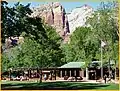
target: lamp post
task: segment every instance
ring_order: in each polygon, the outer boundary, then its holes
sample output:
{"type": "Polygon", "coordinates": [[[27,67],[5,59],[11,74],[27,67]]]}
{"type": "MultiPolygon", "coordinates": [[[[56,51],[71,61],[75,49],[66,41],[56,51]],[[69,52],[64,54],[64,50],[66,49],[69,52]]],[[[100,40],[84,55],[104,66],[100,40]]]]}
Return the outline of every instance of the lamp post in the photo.
{"type": "Polygon", "coordinates": [[[101,48],[101,80],[103,77],[103,66],[102,63],[103,65],[102,60],[102,55],[103,51],[102,50],[102,45],[101,48]]]}
{"type": "Polygon", "coordinates": [[[101,77],[103,80],[103,49],[102,48],[107,44],[101,40],[101,77]]]}

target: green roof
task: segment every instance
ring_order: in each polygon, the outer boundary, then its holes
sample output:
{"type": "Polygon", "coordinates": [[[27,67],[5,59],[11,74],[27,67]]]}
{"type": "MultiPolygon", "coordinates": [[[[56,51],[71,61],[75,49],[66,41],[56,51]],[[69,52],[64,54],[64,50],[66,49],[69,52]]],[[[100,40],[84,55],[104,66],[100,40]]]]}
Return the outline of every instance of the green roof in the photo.
{"type": "Polygon", "coordinates": [[[85,64],[85,62],[69,62],[69,63],[62,65],[64,66],[58,67],[61,68],[80,68],[84,66],[85,64]]]}

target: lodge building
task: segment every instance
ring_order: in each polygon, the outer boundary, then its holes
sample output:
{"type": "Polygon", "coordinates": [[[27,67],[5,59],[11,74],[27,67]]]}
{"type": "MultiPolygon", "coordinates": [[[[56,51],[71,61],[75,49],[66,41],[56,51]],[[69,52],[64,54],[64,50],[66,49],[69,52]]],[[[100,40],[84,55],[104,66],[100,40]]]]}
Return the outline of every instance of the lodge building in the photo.
{"type": "MultiPolygon", "coordinates": [[[[66,76],[71,77],[82,77],[82,78],[91,80],[100,79],[101,75],[101,69],[100,67],[96,68],[88,67],[90,68],[85,68],[85,62],[70,62],[68,63],[63,65],[59,67],[55,67],[43,68],[17,68],[11,69],[9,73],[11,73],[8,75],[14,74],[12,73],[19,75],[28,76],[30,78],[39,78],[39,73],[42,73],[42,75],[47,74],[47,76],[51,76],[53,78],[50,78],[56,80],[56,76],[58,78],[62,78],[66,76]]],[[[109,72],[108,68],[103,68],[103,75],[107,74],[105,75],[109,76],[109,72]]],[[[115,77],[115,71],[113,70],[111,70],[113,74],[113,80],[115,77]]],[[[118,73],[119,75],[118,67],[116,73],[117,73],[117,77],[119,76],[118,73]]],[[[96,63],[95,61],[94,63],[96,63]]],[[[3,73],[2,75],[4,75],[3,73]]]]}

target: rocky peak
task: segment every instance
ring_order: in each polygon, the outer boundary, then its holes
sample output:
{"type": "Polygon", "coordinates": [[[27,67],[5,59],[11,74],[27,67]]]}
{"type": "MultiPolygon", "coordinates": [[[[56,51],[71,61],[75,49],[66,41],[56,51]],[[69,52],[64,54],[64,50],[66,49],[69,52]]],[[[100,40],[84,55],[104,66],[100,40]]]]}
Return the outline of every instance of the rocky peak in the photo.
{"type": "Polygon", "coordinates": [[[68,20],[69,24],[70,28],[69,26],[70,31],[71,35],[73,31],[74,32],[75,29],[80,26],[85,26],[86,18],[90,16],[91,16],[91,15],[93,12],[93,8],[90,6],[86,4],[80,7],[76,7],[76,8],[72,10],[72,12],[68,14],[68,20]]]}
{"type": "Polygon", "coordinates": [[[85,3],[82,7],[88,8],[91,9],[91,8],[94,9],[92,7],[86,4],[85,3]]]}
{"type": "Polygon", "coordinates": [[[56,32],[60,34],[59,35],[63,38],[66,34],[70,32],[69,29],[68,19],[66,14],[65,10],[59,2],[53,2],[48,4],[42,5],[38,6],[40,7],[33,8],[32,18],[33,17],[42,17],[40,18],[44,19],[45,23],[54,27],[55,29],[56,27],[56,32]]]}

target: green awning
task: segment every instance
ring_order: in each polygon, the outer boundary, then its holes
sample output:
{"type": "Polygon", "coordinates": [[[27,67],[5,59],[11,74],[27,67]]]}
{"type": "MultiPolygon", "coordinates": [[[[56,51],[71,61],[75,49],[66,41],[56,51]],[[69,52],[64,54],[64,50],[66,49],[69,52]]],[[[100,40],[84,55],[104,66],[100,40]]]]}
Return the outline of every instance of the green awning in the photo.
{"type": "Polygon", "coordinates": [[[58,67],[61,68],[82,68],[85,64],[85,62],[69,62],[69,63],[62,65],[64,66],[58,67]]]}

